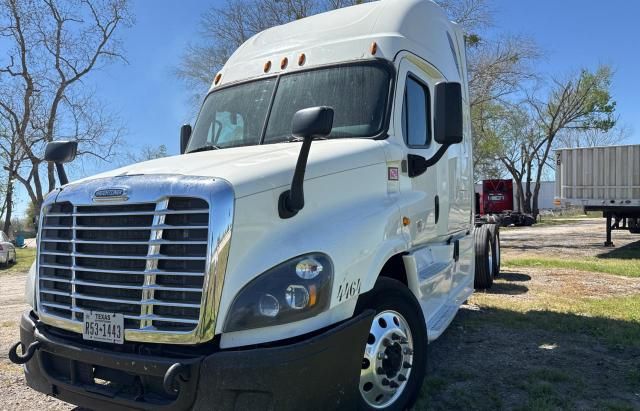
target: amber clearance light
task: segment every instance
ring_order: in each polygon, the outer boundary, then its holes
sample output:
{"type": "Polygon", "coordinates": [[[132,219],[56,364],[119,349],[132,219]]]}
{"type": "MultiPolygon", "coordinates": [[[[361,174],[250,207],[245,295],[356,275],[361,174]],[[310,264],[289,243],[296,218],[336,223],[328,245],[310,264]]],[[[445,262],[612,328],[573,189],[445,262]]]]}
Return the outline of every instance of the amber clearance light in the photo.
{"type": "Polygon", "coordinates": [[[371,46],[370,47],[370,53],[373,55],[375,55],[377,52],[378,47],[376,42],[372,42],[371,46]]]}

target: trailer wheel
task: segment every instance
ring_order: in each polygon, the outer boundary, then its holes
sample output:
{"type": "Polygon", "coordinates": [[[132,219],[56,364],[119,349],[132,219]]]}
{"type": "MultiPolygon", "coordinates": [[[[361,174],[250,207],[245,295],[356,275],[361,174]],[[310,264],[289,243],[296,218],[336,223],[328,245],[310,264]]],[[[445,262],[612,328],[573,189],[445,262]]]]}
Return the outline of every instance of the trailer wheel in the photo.
{"type": "Polygon", "coordinates": [[[534,225],[536,221],[534,217],[530,215],[524,215],[523,221],[523,225],[528,227],[534,225]]]}
{"type": "Polygon", "coordinates": [[[487,224],[475,228],[474,232],[475,246],[475,270],[474,287],[477,289],[486,289],[491,288],[494,279],[493,270],[493,255],[491,235],[487,224]]]}
{"type": "Polygon", "coordinates": [[[494,278],[498,277],[500,273],[501,259],[501,249],[499,229],[499,225],[495,224],[495,225],[488,225],[489,232],[491,236],[492,248],[492,260],[493,276],[494,278]]]}
{"type": "Polygon", "coordinates": [[[414,404],[420,391],[426,373],[427,349],[427,335],[425,322],[420,306],[415,297],[405,285],[396,280],[380,276],[373,290],[363,295],[357,305],[356,312],[361,312],[367,309],[374,309],[376,313],[370,329],[370,333],[365,347],[359,383],[359,410],[406,410],[414,404]]]}

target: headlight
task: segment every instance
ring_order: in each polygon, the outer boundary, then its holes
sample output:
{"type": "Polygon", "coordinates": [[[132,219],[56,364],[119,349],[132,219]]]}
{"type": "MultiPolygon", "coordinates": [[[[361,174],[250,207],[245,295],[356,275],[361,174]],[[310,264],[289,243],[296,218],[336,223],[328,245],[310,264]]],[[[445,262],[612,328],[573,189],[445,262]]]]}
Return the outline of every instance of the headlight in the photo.
{"type": "Polygon", "coordinates": [[[228,332],[244,330],[277,325],[302,320],[316,315],[327,309],[330,303],[333,277],[333,268],[330,258],[324,254],[314,253],[297,257],[270,269],[253,280],[240,291],[233,301],[223,331],[228,332]]]}

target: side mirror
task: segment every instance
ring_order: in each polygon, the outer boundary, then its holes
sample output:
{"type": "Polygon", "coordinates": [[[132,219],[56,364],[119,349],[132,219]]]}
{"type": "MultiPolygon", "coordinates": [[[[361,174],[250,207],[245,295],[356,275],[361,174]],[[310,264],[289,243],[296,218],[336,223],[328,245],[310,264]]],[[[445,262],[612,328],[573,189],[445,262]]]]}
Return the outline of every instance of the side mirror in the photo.
{"type": "Polygon", "coordinates": [[[47,161],[55,163],[56,168],[60,184],[65,185],[69,183],[63,164],[74,160],[77,154],[78,141],[53,141],[46,144],[44,159],[47,161]]]}
{"type": "Polygon", "coordinates": [[[443,156],[451,145],[461,143],[463,139],[462,91],[460,83],[453,83],[441,82],[436,84],[434,96],[435,103],[434,118],[434,140],[442,146],[437,151],[431,158],[427,159],[419,155],[408,154],[407,161],[408,173],[409,177],[415,177],[421,175],[430,167],[436,164],[443,156]]]}
{"type": "Polygon", "coordinates": [[[292,122],[292,136],[304,139],[297,161],[290,190],[285,191],[280,195],[278,207],[280,218],[287,218],[293,217],[300,210],[304,207],[304,196],[303,185],[310,145],[314,138],[319,138],[328,136],[331,132],[333,125],[334,110],[330,107],[322,106],[299,110],[294,114],[292,122]]]}
{"type": "Polygon", "coordinates": [[[52,141],[47,144],[45,150],[44,159],[47,161],[61,164],[70,162],[74,160],[77,154],[77,149],[78,145],[77,141],[52,141]]]}
{"type": "Polygon", "coordinates": [[[438,144],[448,145],[461,143],[463,139],[462,93],[461,83],[441,82],[436,84],[434,98],[435,102],[434,129],[434,139],[438,144]]]}
{"type": "Polygon", "coordinates": [[[331,132],[333,124],[334,110],[330,107],[320,106],[299,110],[294,114],[292,122],[292,136],[306,139],[308,138],[319,138],[328,136],[331,132]]]}
{"type": "Polygon", "coordinates": [[[184,154],[186,150],[188,144],[192,133],[192,128],[190,124],[185,124],[181,127],[180,134],[180,154],[184,154]]]}

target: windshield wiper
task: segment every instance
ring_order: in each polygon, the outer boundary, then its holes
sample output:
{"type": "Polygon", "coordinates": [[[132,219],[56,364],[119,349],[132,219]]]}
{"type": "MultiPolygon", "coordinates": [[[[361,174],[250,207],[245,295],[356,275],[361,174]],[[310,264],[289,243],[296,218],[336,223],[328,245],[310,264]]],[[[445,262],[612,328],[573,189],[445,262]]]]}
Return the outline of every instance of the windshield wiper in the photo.
{"type": "Polygon", "coordinates": [[[206,145],[204,146],[203,146],[188,152],[187,154],[205,151],[218,150],[223,148],[217,145],[206,145]]]}

